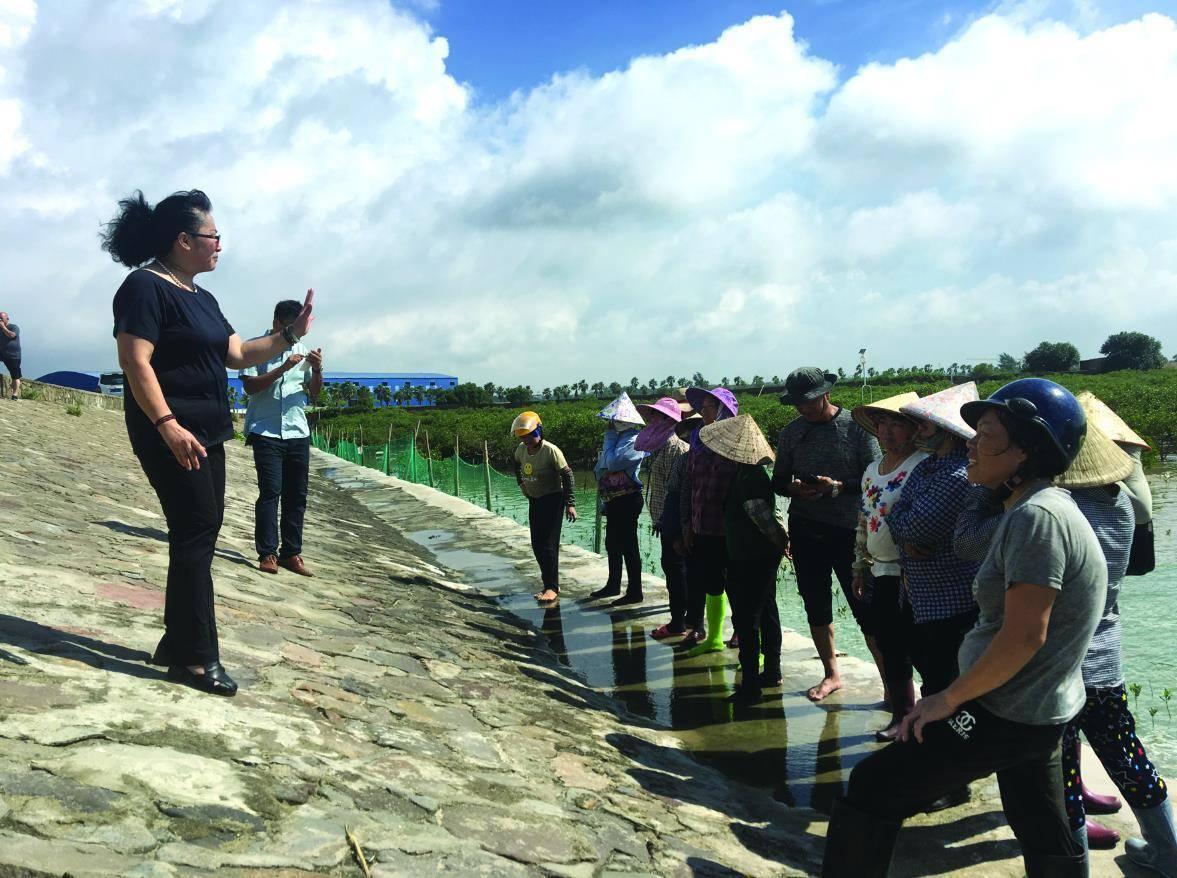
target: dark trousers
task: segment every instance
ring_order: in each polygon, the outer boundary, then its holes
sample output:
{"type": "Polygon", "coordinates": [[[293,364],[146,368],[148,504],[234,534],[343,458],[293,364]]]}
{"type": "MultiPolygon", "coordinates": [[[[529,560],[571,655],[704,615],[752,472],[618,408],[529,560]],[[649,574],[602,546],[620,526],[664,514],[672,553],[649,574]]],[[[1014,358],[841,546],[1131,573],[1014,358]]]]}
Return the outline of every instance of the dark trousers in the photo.
{"type": "Polygon", "coordinates": [[[916,624],[909,601],[904,601],[899,616],[899,625],[894,636],[884,636],[879,642],[889,689],[892,693],[901,692],[911,678],[910,668],[913,664],[922,679],[921,694],[926,697],[945,690],[959,675],[958,652],[964,637],[975,625],[978,615],[976,609],[944,619],[916,624]]]}
{"type": "Polygon", "coordinates": [[[697,535],[693,537],[692,549],[686,559],[687,587],[687,606],[685,626],[691,629],[703,628],[704,609],[707,595],[720,595],[725,593],[728,573],[728,561],[725,535],[697,535]]]}
{"type": "Polygon", "coordinates": [[[607,501],[605,509],[606,523],[605,544],[609,570],[607,587],[620,588],[623,563],[627,577],[627,594],[641,594],[641,561],[638,537],[638,520],[644,504],[641,491],[635,491],[607,501]]]}
{"type": "Polygon", "coordinates": [[[782,556],[776,553],[770,557],[742,560],[728,559],[727,591],[731,608],[734,629],[739,639],[739,659],[743,674],[741,687],[752,690],[759,689],[759,656],[763,653],[766,673],[779,674],[782,643],[782,635],[776,599],[777,575],[782,556]]]}
{"type": "Polygon", "coordinates": [[[218,534],[223,520],[225,483],[225,457],[223,445],[210,446],[198,470],[187,471],[181,468],[168,448],[160,441],[159,446],[137,452],[142,467],[158,497],[168,526],[169,560],[164,619],[166,632],[156,653],[160,661],[173,665],[204,665],[220,660],[211,569],[218,534]]]}
{"type": "Polygon", "coordinates": [[[1059,745],[1063,725],[1034,726],[1001,719],[974,702],[965,702],[950,719],[928,724],[923,731],[924,741],[896,742],[862,760],[851,773],[846,798],[854,807],[881,820],[902,820],[924,810],[932,801],[971,782],[996,773],[1005,814],[1028,860],[1052,856],[1077,856],[1083,852],[1071,833],[1064,807],[1059,745]]]}
{"type": "Polygon", "coordinates": [[[900,602],[902,583],[900,575],[873,577],[871,583],[870,610],[872,625],[878,648],[883,657],[885,681],[889,690],[894,695],[906,691],[907,684],[912,680],[913,668],[909,643],[909,625],[904,616],[905,609],[900,602]]]}
{"type": "Polygon", "coordinates": [[[1130,710],[1125,688],[1122,684],[1114,687],[1086,688],[1087,701],[1081,711],[1067,726],[1063,736],[1062,756],[1065,784],[1065,800],[1072,827],[1077,829],[1086,823],[1082,791],[1079,731],[1083,732],[1096,755],[1129,805],[1135,808],[1153,808],[1168,798],[1166,788],[1136,734],[1134,718],[1130,710]]]}
{"type": "Polygon", "coordinates": [[[846,600],[863,634],[872,634],[868,605],[854,597],[852,589],[855,531],[793,515],[788,518],[793,564],[798,590],[805,607],[808,623],[812,628],[833,624],[832,589],[834,575],[838,580],[846,600]]]}
{"type": "Polygon", "coordinates": [[[540,569],[542,583],[545,588],[559,592],[559,577],[558,573],[561,531],[565,509],[564,500],[562,492],[555,492],[536,498],[528,497],[529,505],[528,518],[533,552],[540,569]]]}
{"type": "Polygon", "coordinates": [[[672,630],[683,630],[687,605],[687,590],[685,557],[674,549],[674,539],[664,533],[660,535],[661,543],[661,567],[664,573],[668,596],[670,615],[670,626],[672,630]]]}
{"type": "Polygon", "coordinates": [[[310,438],[284,439],[251,435],[250,441],[253,451],[258,483],[259,495],[255,505],[255,546],[259,559],[272,554],[285,558],[301,555],[304,518],[307,502],[310,438]],[[279,502],[281,506],[281,546],[279,546],[279,502]]]}

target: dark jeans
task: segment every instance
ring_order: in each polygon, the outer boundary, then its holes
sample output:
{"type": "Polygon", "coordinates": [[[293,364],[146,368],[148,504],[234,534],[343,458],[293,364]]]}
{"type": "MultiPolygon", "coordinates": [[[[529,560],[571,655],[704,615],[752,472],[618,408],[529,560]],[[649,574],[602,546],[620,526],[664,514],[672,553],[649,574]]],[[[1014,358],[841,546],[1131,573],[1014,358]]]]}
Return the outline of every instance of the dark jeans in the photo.
{"type": "Polygon", "coordinates": [[[763,652],[765,673],[777,674],[780,670],[782,635],[776,599],[777,574],[782,557],[779,553],[765,558],[737,560],[729,558],[727,585],[734,629],[739,639],[739,659],[743,674],[741,687],[752,690],[759,689],[759,657],[763,652]]]}
{"type": "Polygon", "coordinates": [[[607,587],[620,588],[623,562],[627,578],[627,594],[641,594],[641,561],[637,530],[639,516],[643,507],[643,499],[640,491],[635,491],[608,501],[605,507],[606,525],[605,542],[609,571],[607,587]]]}
{"type": "Polygon", "coordinates": [[[259,559],[272,554],[285,558],[301,555],[304,518],[307,501],[310,438],[287,439],[250,435],[257,475],[259,495],[255,505],[255,546],[259,559]],[[279,546],[278,511],[281,502],[281,546],[279,546]]]}
{"type": "Polygon", "coordinates": [[[687,588],[685,558],[674,549],[674,539],[664,533],[660,535],[661,543],[661,566],[664,573],[667,590],[670,613],[670,626],[672,630],[683,630],[687,605],[687,588]]]}
{"type": "Polygon", "coordinates": [[[924,742],[896,742],[868,756],[852,770],[846,798],[853,806],[880,819],[905,819],[924,810],[933,800],[996,772],[1005,814],[1027,857],[1076,856],[1083,852],[1072,836],[1064,806],[1059,746],[1063,725],[1033,726],[998,718],[975,702],[966,702],[947,720],[928,724],[923,731],[924,742]]]}
{"type": "Polygon", "coordinates": [[[861,630],[867,635],[873,634],[868,605],[855,599],[852,589],[855,531],[815,521],[795,515],[789,515],[789,530],[793,564],[799,592],[805,607],[808,623],[812,628],[833,624],[831,583],[836,574],[846,600],[861,630]]]}
{"type": "Polygon", "coordinates": [[[908,624],[904,617],[905,608],[900,603],[902,581],[900,575],[873,577],[870,610],[872,626],[879,650],[883,657],[885,681],[893,698],[905,691],[914,674],[909,645],[908,624]]]}
{"type": "Polygon", "coordinates": [[[175,665],[205,665],[220,659],[214,607],[214,596],[211,569],[218,534],[223,520],[225,483],[225,455],[223,445],[210,446],[198,470],[187,471],[181,468],[168,448],[161,441],[157,447],[137,452],[141,465],[160,501],[168,526],[169,560],[164,619],[166,631],[157,653],[161,661],[175,665]]]}
{"type": "Polygon", "coordinates": [[[529,498],[529,523],[533,553],[540,567],[541,579],[544,588],[559,592],[559,565],[560,539],[565,509],[563,493],[558,491],[538,498],[529,498]]]}
{"type": "Polygon", "coordinates": [[[725,592],[728,572],[728,561],[725,535],[697,535],[693,537],[692,549],[686,559],[687,589],[687,605],[685,627],[698,630],[703,627],[704,609],[707,595],[720,595],[725,592]]]}
{"type": "Polygon", "coordinates": [[[978,615],[977,609],[945,619],[915,624],[910,602],[905,601],[900,612],[897,637],[883,637],[880,643],[888,687],[892,693],[901,692],[910,678],[910,669],[905,678],[902,674],[904,663],[909,661],[919,673],[922,681],[921,692],[924,697],[943,691],[959,676],[958,653],[963,638],[975,625],[978,615]]]}

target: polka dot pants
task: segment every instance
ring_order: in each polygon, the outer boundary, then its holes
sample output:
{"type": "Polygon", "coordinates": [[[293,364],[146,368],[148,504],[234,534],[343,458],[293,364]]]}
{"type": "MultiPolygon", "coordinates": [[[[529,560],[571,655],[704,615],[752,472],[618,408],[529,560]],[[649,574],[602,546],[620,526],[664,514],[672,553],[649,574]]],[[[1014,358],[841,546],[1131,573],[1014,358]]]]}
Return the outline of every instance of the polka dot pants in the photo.
{"type": "Polygon", "coordinates": [[[1084,736],[1124,798],[1130,806],[1152,808],[1167,798],[1167,785],[1158,775],[1135,731],[1135,721],[1130,711],[1125,685],[1115,687],[1086,689],[1087,699],[1083,708],[1065,729],[1062,744],[1062,759],[1065,805],[1072,828],[1077,829],[1085,824],[1080,763],[1079,731],[1084,736]]]}

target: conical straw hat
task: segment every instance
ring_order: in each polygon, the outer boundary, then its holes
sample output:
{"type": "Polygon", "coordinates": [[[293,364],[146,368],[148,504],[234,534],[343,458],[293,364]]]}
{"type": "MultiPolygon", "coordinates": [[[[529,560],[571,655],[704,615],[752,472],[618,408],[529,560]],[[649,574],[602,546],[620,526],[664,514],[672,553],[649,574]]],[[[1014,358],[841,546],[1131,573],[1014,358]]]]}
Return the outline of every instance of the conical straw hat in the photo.
{"type": "Polygon", "coordinates": [[[1118,415],[1105,403],[1089,391],[1082,391],[1075,396],[1087,415],[1089,425],[1096,424],[1112,441],[1139,447],[1147,450],[1151,447],[1118,415]]]}
{"type": "Polygon", "coordinates": [[[1120,481],[1129,475],[1134,467],[1132,458],[1123,450],[1093,421],[1089,419],[1085,439],[1076,457],[1067,470],[1057,479],[1056,484],[1064,488],[1085,488],[1107,485],[1120,481]]]}
{"type": "Polygon", "coordinates": [[[758,465],[773,462],[775,455],[763,433],[752,417],[746,414],[715,422],[701,429],[699,435],[703,443],[716,454],[742,464],[758,465]]]}
{"type": "Polygon", "coordinates": [[[946,430],[967,440],[975,436],[975,430],[965,422],[960,413],[961,406],[968,402],[976,402],[979,398],[976,384],[972,381],[954,386],[918,399],[901,407],[901,413],[915,418],[929,421],[946,430]]]}
{"type": "Polygon", "coordinates": [[[877,423],[876,419],[880,414],[897,415],[907,420],[912,420],[900,411],[900,407],[918,400],[918,394],[914,392],[907,392],[878,401],[857,406],[852,411],[852,418],[867,432],[877,437],[877,423]]]}
{"type": "Polygon", "coordinates": [[[636,407],[626,391],[622,391],[618,397],[598,413],[599,418],[617,423],[639,427],[644,426],[645,422],[638,412],[636,407]]]}

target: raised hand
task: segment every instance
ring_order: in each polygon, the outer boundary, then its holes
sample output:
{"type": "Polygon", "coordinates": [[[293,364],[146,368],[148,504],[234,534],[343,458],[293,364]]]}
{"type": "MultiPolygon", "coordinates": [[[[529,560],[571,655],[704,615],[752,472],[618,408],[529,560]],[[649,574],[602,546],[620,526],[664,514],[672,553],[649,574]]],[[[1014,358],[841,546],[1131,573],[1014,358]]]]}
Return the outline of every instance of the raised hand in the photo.
{"type": "Polygon", "coordinates": [[[312,315],[314,295],[313,289],[308,289],[306,295],[303,307],[296,318],[292,325],[293,332],[301,338],[309,333],[313,319],[312,315]]]}

